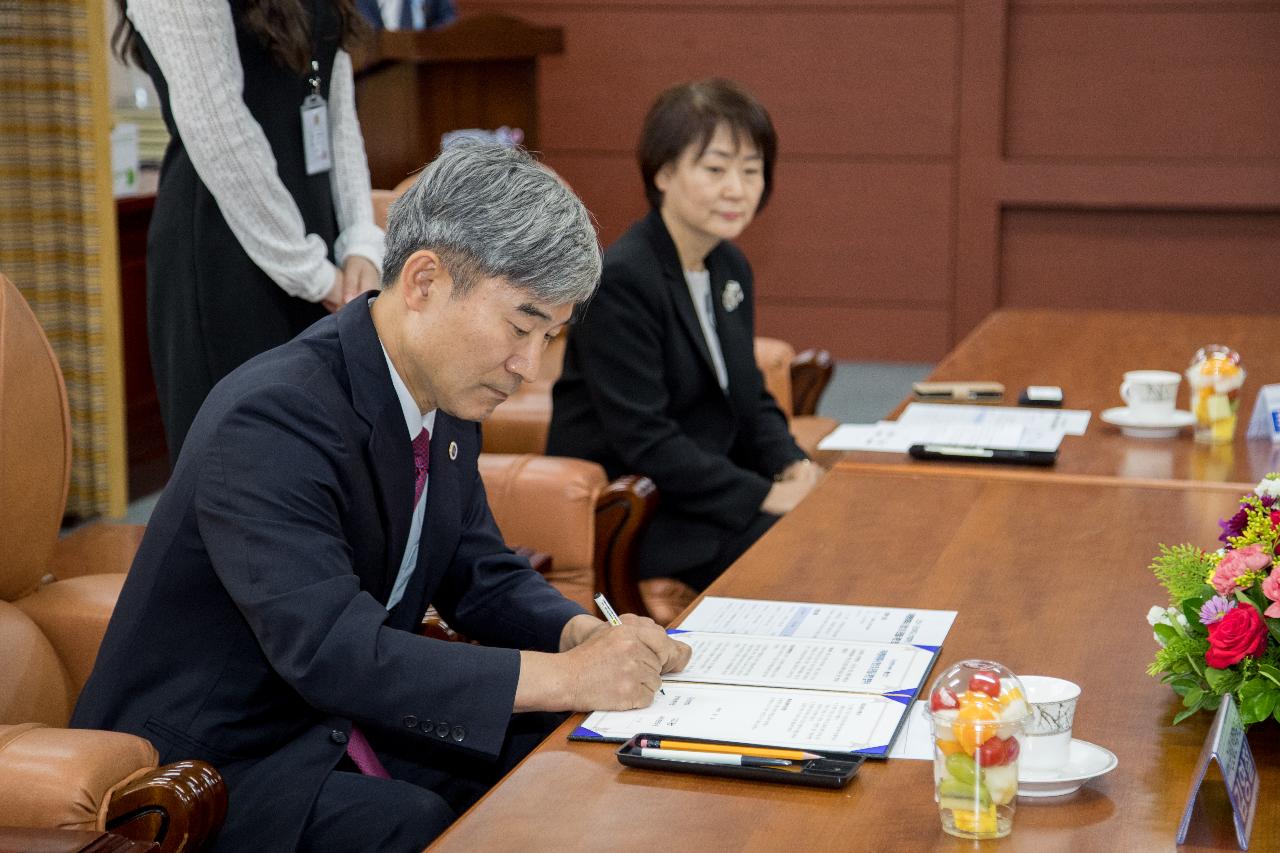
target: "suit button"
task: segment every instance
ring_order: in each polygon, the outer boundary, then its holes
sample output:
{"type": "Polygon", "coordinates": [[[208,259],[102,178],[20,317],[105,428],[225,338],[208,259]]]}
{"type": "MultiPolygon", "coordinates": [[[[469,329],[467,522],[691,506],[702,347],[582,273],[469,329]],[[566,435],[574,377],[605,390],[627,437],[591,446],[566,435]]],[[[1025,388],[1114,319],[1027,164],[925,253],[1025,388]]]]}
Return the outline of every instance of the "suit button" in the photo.
{"type": "Polygon", "coordinates": [[[348,735],[344,732],[340,730],[332,730],[330,735],[331,741],[337,744],[346,744],[348,741],[348,735]]]}
{"type": "Polygon", "coordinates": [[[459,742],[463,741],[466,735],[465,728],[460,725],[455,725],[452,729],[451,733],[453,740],[459,742]]]}
{"type": "Polygon", "coordinates": [[[441,738],[445,738],[449,736],[450,727],[447,722],[442,721],[437,723],[435,730],[436,735],[441,738]]]}
{"type": "Polygon", "coordinates": [[[408,728],[412,729],[418,727],[418,718],[413,715],[407,715],[403,717],[403,724],[408,728]]]}
{"type": "Polygon", "coordinates": [[[420,722],[419,726],[422,732],[429,735],[434,731],[435,723],[431,720],[427,719],[420,722]]]}

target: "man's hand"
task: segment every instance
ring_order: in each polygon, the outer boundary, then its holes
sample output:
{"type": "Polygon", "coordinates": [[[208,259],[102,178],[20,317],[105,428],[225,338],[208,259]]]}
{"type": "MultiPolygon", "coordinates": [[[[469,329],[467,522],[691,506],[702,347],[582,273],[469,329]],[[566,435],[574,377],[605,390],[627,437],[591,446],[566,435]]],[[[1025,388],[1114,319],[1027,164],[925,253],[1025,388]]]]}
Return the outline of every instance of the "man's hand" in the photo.
{"type": "Polygon", "coordinates": [[[554,711],[627,710],[647,706],[660,686],[661,673],[683,669],[692,653],[689,646],[671,639],[661,627],[648,618],[627,614],[622,617],[623,625],[611,626],[587,616],[574,617],[566,627],[561,639],[562,653],[521,652],[521,670],[515,698],[515,711],[545,710],[554,711]]]}

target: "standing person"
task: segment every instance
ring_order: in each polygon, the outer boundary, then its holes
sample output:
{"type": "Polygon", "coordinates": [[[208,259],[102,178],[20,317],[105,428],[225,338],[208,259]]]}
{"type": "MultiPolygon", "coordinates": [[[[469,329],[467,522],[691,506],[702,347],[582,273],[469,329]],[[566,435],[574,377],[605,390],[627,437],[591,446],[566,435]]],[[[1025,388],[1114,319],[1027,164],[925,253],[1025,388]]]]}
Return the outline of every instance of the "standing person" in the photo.
{"type": "Polygon", "coordinates": [[[357,293],[376,287],[383,253],[382,231],[374,224],[367,164],[355,110],[351,60],[347,50],[364,24],[351,0],[117,0],[123,16],[117,34],[122,52],[145,68],[157,89],[170,135],[148,238],[147,307],[151,359],[171,461],[175,463],[196,412],[215,383],[248,358],[287,341],[357,293]]]}
{"type": "Polygon", "coordinates": [[[563,372],[554,387],[548,453],[596,460],[613,478],[625,473],[645,474],[658,486],[660,505],[636,546],[641,595],[654,618],[665,625],[817,482],[818,472],[789,434],[786,419],[766,389],[754,358],[753,273],[742,252],[728,242],[740,235],[769,197],[777,138],[765,108],[737,84],[714,78],[677,86],[660,95],[645,119],[637,151],[650,212],[606,251],[601,289],[568,339],[563,372]]]}
{"type": "Polygon", "coordinates": [[[452,0],[357,0],[357,6],[360,12],[375,29],[400,30],[419,30],[440,28],[456,20],[457,14],[452,0]]]}
{"type": "Polygon", "coordinates": [[[227,781],[229,804],[217,851],[420,851],[562,719],[537,712],[644,707],[659,687],[661,673],[683,667],[691,651],[649,620],[629,615],[616,627],[584,613],[505,546],[491,515],[477,467],[481,421],[523,381],[533,381],[547,343],[596,288],[601,261],[589,215],[567,186],[521,151],[494,144],[453,146],[428,167],[390,211],[385,287],[375,299],[363,295],[287,344],[248,361],[216,386],[199,413],[130,571],[71,724],[136,733],[155,743],[162,763],[191,757],[212,763],[227,781]],[[452,626],[484,645],[428,639],[416,631],[430,602],[452,626]]]}

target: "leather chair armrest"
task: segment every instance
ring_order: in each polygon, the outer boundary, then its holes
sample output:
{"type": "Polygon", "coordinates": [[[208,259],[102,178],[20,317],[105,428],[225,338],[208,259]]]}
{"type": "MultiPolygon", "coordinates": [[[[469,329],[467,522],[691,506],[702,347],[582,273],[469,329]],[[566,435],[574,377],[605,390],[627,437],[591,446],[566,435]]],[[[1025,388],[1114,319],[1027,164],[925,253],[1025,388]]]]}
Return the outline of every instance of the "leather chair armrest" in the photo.
{"type": "Polygon", "coordinates": [[[152,744],[140,737],[115,732],[52,728],[35,723],[0,726],[0,825],[45,828],[104,830],[108,804],[114,792],[156,768],[158,755],[152,744]]]}
{"type": "Polygon", "coordinates": [[[115,834],[139,840],[153,840],[159,843],[160,853],[192,853],[205,849],[225,821],[228,798],[224,781],[215,768],[202,761],[188,760],[165,765],[134,779],[114,792],[106,815],[105,828],[115,834]]]}
{"type": "Polygon", "coordinates": [[[48,564],[49,572],[55,579],[60,580],[92,574],[127,573],[145,532],[145,525],[96,522],[79,527],[59,539],[48,564]]]}
{"type": "Polygon", "coordinates": [[[595,587],[605,593],[616,610],[643,615],[650,615],[641,597],[634,566],[637,537],[657,507],[659,498],[656,487],[649,478],[638,475],[626,475],[609,483],[596,499],[595,574],[595,587]]]}
{"type": "Polygon", "coordinates": [[[815,414],[821,396],[833,374],[834,366],[829,352],[822,349],[807,349],[795,357],[791,364],[792,412],[794,416],[809,416],[815,414]]]}
{"type": "Polygon", "coordinates": [[[216,770],[204,762],[188,761],[157,767],[158,753],[149,741],[133,735],[107,731],[51,728],[32,723],[0,727],[0,826],[108,832],[134,840],[157,842],[164,853],[201,850],[225,819],[227,799],[225,785],[216,770]]]}

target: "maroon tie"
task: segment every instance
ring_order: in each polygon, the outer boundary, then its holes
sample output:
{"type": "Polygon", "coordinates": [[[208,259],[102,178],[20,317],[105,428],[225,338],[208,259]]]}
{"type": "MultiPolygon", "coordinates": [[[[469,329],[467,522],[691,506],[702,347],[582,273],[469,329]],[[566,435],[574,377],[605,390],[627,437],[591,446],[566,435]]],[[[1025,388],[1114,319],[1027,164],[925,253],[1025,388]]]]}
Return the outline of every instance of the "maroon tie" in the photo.
{"type": "MultiPolygon", "coordinates": [[[[347,746],[347,753],[363,775],[372,776],[385,779],[390,777],[365,736],[357,726],[353,725],[347,746]]],[[[430,435],[425,426],[413,440],[412,444],[415,473],[415,507],[422,494],[425,484],[429,467],[430,435]]]]}
{"type": "Polygon", "coordinates": [[[414,505],[416,506],[424,488],[429,468],[430,435],[425,426],[412,441],[413,454],[415,470],[415,494],[414,505]]]}

